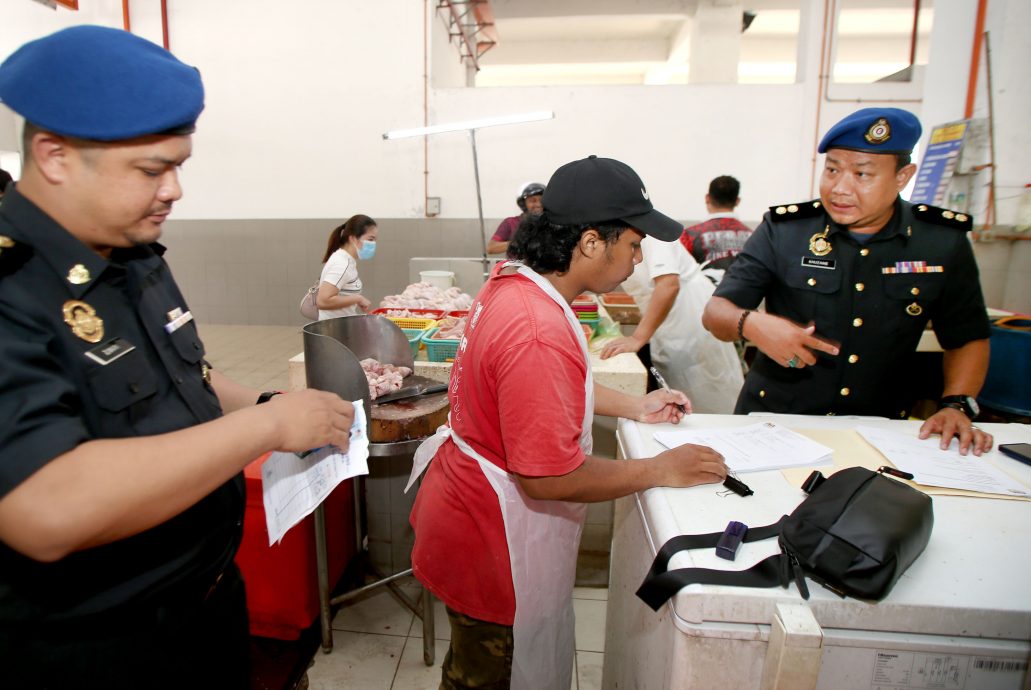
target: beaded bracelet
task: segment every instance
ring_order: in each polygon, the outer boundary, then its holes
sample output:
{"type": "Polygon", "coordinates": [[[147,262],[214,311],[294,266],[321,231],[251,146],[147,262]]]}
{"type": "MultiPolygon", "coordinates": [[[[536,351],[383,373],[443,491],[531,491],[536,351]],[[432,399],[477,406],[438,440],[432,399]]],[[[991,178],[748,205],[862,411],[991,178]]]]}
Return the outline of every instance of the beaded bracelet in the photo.
{"type": "Polygon", "coordinates": [[[742,341],[747,340],[743,334],[743,330],[744,324],[746,319],[753,310],[744,310],[741,315],[739,319],[737,327],[738,339],[742,341]]]}

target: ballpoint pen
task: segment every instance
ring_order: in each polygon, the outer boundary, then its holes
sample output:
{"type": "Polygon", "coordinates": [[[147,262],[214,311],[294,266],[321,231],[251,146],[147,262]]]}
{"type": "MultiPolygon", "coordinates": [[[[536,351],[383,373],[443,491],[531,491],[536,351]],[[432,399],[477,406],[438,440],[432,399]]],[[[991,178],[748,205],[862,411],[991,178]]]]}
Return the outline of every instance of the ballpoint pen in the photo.
{"type": "MultiPolygon", "coordinates": [[[[671,390],[667,383],[655,366],[650,367],[650,371],[660,386],[667,392],[671,392],[671,390]]],[[[678,410],[686,415],[687,411],[684,405],[677,403],[676,406],[678,410]]]]}

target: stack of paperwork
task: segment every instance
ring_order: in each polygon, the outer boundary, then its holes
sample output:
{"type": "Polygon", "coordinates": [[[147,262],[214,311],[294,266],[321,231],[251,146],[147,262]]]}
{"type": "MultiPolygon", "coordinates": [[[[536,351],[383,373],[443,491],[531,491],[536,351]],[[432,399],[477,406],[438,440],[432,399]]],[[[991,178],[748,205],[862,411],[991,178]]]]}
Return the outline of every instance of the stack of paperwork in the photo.
{"type": "Polygon", "coordinates": [[[729,469],[741,473],[826,464],[832,460],[832,449],[778,424],[766,421],[747,426],[654,432],[654,440],[669,449],[688,443],[711,447],[722,455],[729,469]]]}
{"type": "Polygon", "coordinates": [[[333,445],[298,454],[277,451],[271,454],[262,466],[263,500],[270,546],[280,541],[287,531],[316,509],[343,480],[368,473],[369,442],[366,432],[367,425],[363,402],[358,400],[354,402],[354,418],[350,432],[349,450],[345,454],[333,445]]]}
{"type": "Polygon", "coordinates": [[[861,425],[856,430],[899,469],[914,475],[914,481],[920,484],[1015,497],[1030,498],[1031,494],[1022,484],[972,452],[967,455],[960,455],[958,450],[959,442],[953,437],[950,447],[944,451],[940,447],[940,438],[936,436],[922,440],[918,437],[861,425]]]}

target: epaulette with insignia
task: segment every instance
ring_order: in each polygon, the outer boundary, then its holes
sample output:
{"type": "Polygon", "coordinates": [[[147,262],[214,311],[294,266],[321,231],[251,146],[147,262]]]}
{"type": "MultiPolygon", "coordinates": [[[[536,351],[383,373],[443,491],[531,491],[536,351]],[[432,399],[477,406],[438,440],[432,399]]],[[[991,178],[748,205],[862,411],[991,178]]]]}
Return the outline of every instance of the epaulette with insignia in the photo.
{"type": "Polygon", "coordinates": [[[924,204],[915,204],[912,206],[913,216],[924,222],[951,227],[967,232],[973,230],[973,219],[967,214],[924,204]]]}
{"type": "Polygon", "coordinates": [[[8,275],[18,270],[28,259],[32,255],[33,251],[31,246],[17,242],[11,238],[5,235],[0,235],[0,277],[8,275]]]}
{"type": "Polygon", "coordinates": [[[779,205],[769,207],[771,218],[776,221],[787,220],[794,220],[813,217],[823,214],[822,203],[818,200],[811,200],[803,202],[779,205]]]}

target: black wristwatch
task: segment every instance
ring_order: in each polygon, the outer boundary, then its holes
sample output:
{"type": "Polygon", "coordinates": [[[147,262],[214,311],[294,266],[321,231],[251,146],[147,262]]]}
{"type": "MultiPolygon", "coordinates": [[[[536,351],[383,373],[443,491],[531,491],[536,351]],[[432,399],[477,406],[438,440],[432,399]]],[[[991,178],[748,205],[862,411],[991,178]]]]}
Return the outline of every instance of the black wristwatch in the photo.
{"type": "Polygon", "coordinates": [[[278,395],[282,393],[282,391],[266,391],[260,394],[255,404],[262,404],[268,402],[273,396],[278,395]]]}
{"type": "Polygon", "coordinates": [[[980,410],[977,402],[974,397],[965,395],[951,395],[942,397],[939,402],[939,409],[947,407],[956,409],[964,413],[971,420],[975,419],[979,414],[980,410]]]}

